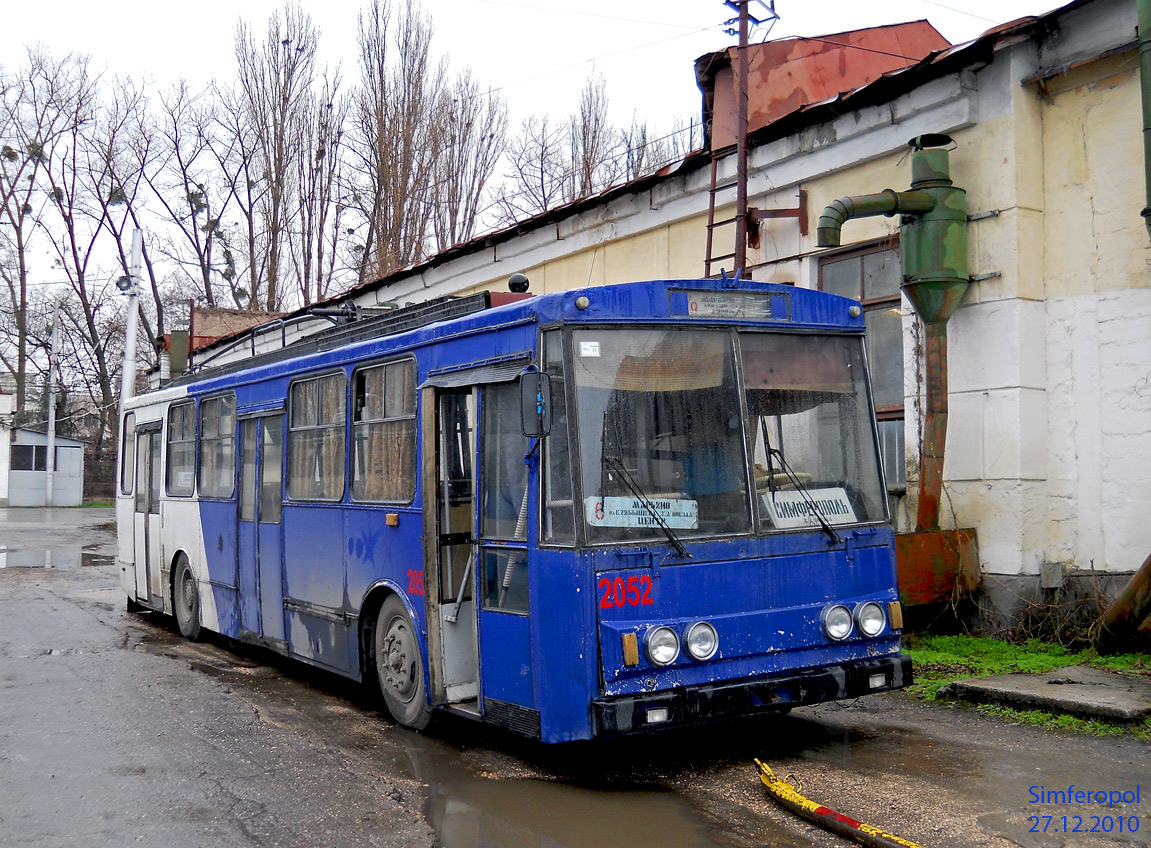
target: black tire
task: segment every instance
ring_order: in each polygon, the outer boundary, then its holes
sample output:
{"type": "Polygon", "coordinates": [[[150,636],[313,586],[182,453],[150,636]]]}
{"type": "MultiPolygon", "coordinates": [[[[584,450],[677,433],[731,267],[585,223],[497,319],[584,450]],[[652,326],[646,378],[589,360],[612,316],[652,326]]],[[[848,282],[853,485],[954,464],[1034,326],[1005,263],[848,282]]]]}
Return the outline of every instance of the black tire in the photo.
{"type": "Polygon", "coordinates": [[[180,633],[187,639],[194,642],[199,640],[201,630],[198,585],[189,563],[185,556],[179,556],[174,570],[172,588],[172,598],[173,610],[180,633]]]}
{"type": "Polygon", "coordinates": [[[383,701],[388,711],[397,723],[416,730],[423,730],[430,721],[432,710],[427,700],[422,658],[417,634],[405,607],[400,598],[392,594],[384,602],[376,619],[373,646],[373,662],[383,701]]]}

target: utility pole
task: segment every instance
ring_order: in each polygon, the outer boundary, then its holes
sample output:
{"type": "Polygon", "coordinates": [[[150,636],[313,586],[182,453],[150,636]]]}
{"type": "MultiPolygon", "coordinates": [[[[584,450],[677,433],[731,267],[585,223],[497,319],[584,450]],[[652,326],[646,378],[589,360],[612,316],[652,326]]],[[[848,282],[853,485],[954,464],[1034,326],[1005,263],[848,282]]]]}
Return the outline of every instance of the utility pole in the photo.
{"type": "Polygon", "coordinates": [[[46,459],[46,478],[45,505],[49,507],[54,506],[54,474],[56,466],[55,438],[56,434],[56,408],[57,386],[58,352],[58,323],[59,301],[55,302],[53,313],[49,363],[49,390],[46,459]]]}
{"type": "Polygon", "coordinates": [[[746,270],[746,261],[748,226],[748,193],[747,186],[748,164],[749,61],[749,28],[751,24],[758,26],[767,21],[779,20],[774,8],[774,0],[754,0],[767,8],[768,14],[761,19],[750,14],[750,5],[753,0],[724,0],[726,6],[738,12],[738,57],[736,70],[737,82],[737,181],[736,185],[735,242],[733,269],[735,276],[742,277],[746,270]]]}
{"type": "Polygon", "coordinates": [[[737,192],[735,222],[735,238],[734,275],[741,278],[746,270],[747,230],[748,101],[748,87],[749,65],[748,50],[749,0],[737,0],[739,15],[739,38],[737,76],[737,192]]]}

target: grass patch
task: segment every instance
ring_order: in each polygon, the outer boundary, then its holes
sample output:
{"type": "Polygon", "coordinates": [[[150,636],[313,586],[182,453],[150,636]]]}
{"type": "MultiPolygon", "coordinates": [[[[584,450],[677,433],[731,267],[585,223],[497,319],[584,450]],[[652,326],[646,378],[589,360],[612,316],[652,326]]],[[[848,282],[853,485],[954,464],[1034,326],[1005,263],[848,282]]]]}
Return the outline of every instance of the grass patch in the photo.
{"type": "Polygon", "coordinates": [[[82,508],[109,508],[114,507],[115,503],[112,499],[102,499],[100,500],[88,500],[83,502],[82,508]]]}
{"type": "Polygon", "coordinates": [[[1147,719],[1140,724],[1128,725],[1097,719],[1090,719],[1040,710],[1023,710],[992,704],[979,704],[975,709],[982,715],[993,717],[1014,725],[1023,725],[1052,730],[1061,730],[1082,733],[1100,737],[1119,737],[1130,735],[1141,741],[1151,741],[1151,719],[1147,719]]]}
{"type": "Polygon", "coordinates": [[[1138,674],[1151,674],[1151,658],[1146,654],[1124,654],[1101,657],[1091,648],[1075,651],[1056,644],[1033,639],[1018,644],[984,637],[962,636],[913,635],[904,637],[904,649],[913,659],[916,683],[906,691],[928,701],[935,700],[939,689],[947,683],[963,678],[1013,672],[1042,673],[1073,665],[1087,665],[1099,668],[1138,674]]]}

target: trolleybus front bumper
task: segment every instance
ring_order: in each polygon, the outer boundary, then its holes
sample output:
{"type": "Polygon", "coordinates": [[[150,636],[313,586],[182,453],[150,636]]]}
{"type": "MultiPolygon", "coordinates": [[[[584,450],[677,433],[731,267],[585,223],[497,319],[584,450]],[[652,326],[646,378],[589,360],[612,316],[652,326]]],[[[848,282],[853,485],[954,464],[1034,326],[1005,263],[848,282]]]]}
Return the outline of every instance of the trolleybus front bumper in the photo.
{"type": "Polygon", "coordinates": [[[592,702],[596,735],[611,735],[773,711],[781,708],[853,698],[877,692],[902,688],[913,683],[910,657],[898,655],[827,666],[769,677],[686,687],[668,691],[597,699],[592,702]]]}

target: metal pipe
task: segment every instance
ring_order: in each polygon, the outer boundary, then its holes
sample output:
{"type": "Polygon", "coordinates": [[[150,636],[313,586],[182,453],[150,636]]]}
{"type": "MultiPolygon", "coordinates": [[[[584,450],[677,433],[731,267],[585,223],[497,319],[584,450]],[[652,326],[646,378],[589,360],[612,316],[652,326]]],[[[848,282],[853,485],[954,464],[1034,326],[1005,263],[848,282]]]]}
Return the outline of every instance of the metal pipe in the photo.
{"type": "Polygon", "coordinates": [[[896,214],[921,214],[929,211],[935,206],[935,199],[930,194],[920,191],[896,192],[890,188],[876,194],[840,198],[831,202],[820,216],[817,226],[817,246],[822,247],[840,247],[842,226],[849,219],[882,215],[890,217],[896,214]]]}
{"type": "Polygon", "coordinates": [[[1151,0],[1137,0],[1138,37],[1143,127],[1143,136],[1146,206],[1140,211],[1151,238],[1151,0]]]}
{"type": "Polygon", "coordinates": [[[917,510],[917,531],[938,528],[941,497],[948,413],[947,392],[947,322],[925,323],[926,393],[926,401],[917,510]]]}

